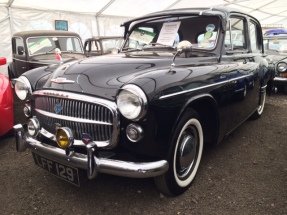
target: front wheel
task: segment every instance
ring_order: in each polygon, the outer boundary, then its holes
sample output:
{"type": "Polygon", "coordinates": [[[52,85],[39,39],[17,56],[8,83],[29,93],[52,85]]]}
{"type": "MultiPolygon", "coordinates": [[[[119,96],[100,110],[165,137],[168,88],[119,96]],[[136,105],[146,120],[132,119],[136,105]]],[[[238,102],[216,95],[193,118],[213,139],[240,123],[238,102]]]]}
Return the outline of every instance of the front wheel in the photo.
{"type": "Polygon", "coordinates": [[[193,181],[197,172],[202,155],[203,147],[203,134],[202,127],[200,121],[199,115],[193,110],[188,110],[184,115],[180,121],[176,129],[172,139],[172,145],[171,150],[168,157],[169,166],[169,170],[163,175],[159,176],[155,178],[155,182],[158,188],[163,194],[173,196],[179,195],[186,191],[193,181]]]}

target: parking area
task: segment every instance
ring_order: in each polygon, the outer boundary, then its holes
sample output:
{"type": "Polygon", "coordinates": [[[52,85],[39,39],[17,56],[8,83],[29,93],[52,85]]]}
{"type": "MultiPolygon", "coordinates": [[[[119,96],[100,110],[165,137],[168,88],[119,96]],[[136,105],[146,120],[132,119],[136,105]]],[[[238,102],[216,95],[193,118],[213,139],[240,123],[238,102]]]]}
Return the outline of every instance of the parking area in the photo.
{"type": "MultiPolygon", "coordinates": [[[[151,179],[133,179],[101,174],[95,181],[84,180],[81,187],[77,187],[51,175],[35,165],[30,152],[16,153],[14,137],[1,137],[0,142],[0,196],[1,214],[254,214],[287,214],[287,142],[286,138],[287,130],[287,95],[280,93],[267,98],[265,109],[261,118],[255,121],[248,120],[223,141],[218,147],[205,149],[202,162],[196,179],[190,189],[181,196],[171,198],[161,195],[151,179]]],[[[20,107],[21,103],[16,100],[16,122],[23,122],[24,118],[20,107]]]]}

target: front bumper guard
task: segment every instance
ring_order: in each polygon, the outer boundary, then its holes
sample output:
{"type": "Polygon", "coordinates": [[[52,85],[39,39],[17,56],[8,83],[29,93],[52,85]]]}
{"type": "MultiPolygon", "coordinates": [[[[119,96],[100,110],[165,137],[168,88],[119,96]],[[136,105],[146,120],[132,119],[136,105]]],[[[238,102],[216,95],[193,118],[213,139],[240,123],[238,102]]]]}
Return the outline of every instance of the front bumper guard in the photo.
{"type": "Polygon", "coordinates": [[[33,152],[37,154],[50,159],[66,165],[78,168],[87,170],[87,175],[89,179],[94,179],[99,173],[103,173],[120,176],[135,178],[144,178],[155,177],[164,174],[168,170],[169,166],[167,161],[163,160],[151,162],[130,162],[118,160],[109,159],[105,158],[99,158],[96,144],[92,142],[86,145],[87,155],[79,153],[73,152],[69,152],[65,150],[43,143],[25,135],[24,127],[20,124],[16,124],[14,128],[16,140],[16,148],[18,152],[22,152],[29,148],[33,152]]]}

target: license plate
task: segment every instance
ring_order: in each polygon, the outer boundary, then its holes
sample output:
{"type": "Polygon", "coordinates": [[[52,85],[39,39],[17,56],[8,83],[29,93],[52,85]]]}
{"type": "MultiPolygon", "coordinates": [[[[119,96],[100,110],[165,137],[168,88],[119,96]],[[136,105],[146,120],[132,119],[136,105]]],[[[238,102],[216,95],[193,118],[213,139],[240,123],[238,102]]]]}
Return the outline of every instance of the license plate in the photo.
{"type": "Polygon", "coordinates": [[[71,183],[77,186],[80,186],[79,178],[78,169],[71,167],[65,165],[51,160],[34,153],[32,153],[34,160],[35,164],[40,167],[62,179],[71,183]]]}

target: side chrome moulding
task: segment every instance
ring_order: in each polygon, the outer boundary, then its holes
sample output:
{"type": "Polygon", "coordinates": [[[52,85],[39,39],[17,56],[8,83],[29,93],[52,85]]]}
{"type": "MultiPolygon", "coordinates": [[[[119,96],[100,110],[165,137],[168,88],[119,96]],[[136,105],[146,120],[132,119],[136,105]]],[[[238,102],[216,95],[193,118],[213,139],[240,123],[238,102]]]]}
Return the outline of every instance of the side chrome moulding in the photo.
{"type": "Polygon", "coordinates": [[[120,176],[136,178],[146,178],[158,176],[164,174],[168,170],[169,166],[167,161],[163,160],[151,162],[129,162],[125,161],[102,158],[97,157],[97,145],[93,142],[89,143],[86,147],[87,151],[87,155],[82,154],[78,153],[72,153],[66,156],[66,151],[62,149],[45,144],[38,141],[25,135],[23,126],[20,124],[14,126],[15,133],[16,137],[16,147],[17,151],[22,152],[29,148],[33,152],[39,155],[46,157],[50,159],[64,164],[73,167],[87,170],[88,179],[92,179],[96,177],[98,173],[103,173],[120,176]]]}

